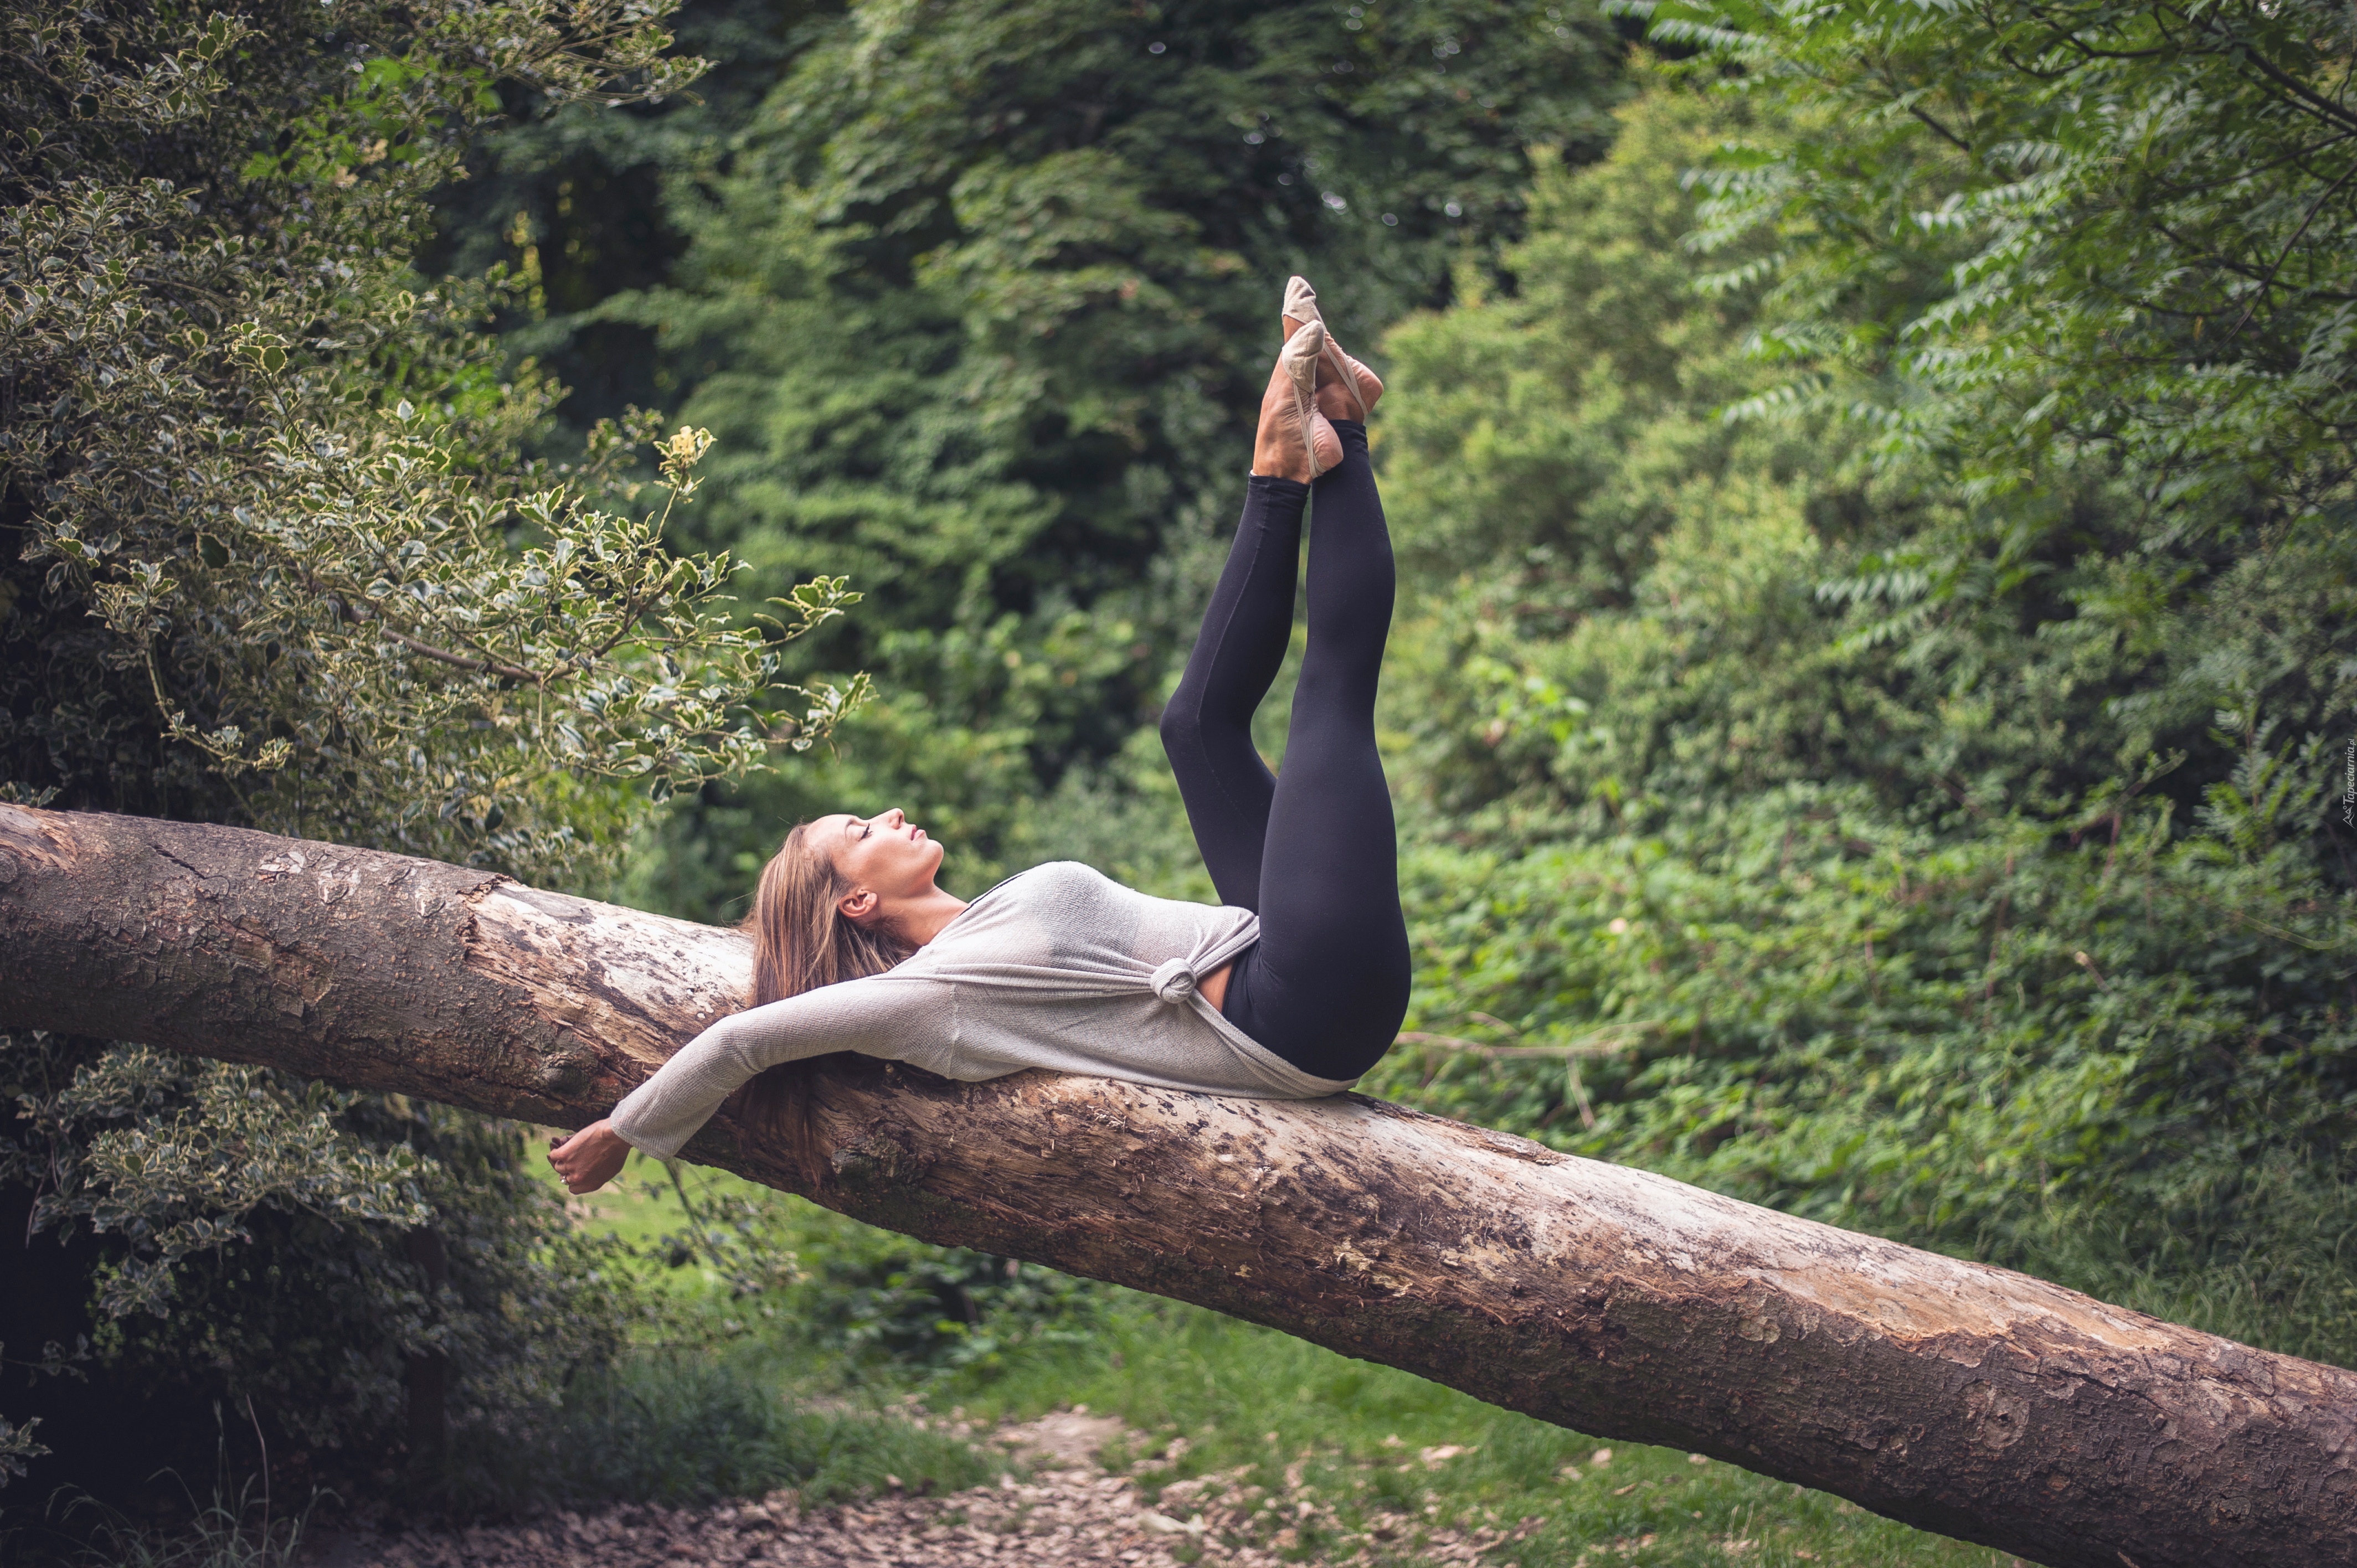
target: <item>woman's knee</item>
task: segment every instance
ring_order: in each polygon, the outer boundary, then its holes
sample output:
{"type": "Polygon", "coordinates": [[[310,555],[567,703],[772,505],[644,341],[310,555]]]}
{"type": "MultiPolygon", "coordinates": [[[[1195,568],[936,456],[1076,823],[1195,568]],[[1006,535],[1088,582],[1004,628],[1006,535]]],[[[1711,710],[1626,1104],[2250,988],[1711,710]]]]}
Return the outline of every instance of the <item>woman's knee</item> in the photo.
{"type": "Polygon", "coordinates": [[[1167,755],[1175,758],[1183,754],[1190,755],[1199,749],[1202,730],[1202,713],[1200,696],[1182,686],[1165,705],[1158,722],[1158,732],[1167,755]]]}
{"type": "Polygon", "coordinates": [[[1206,704],[1203,693],[1183,681],[1163,709],[1157,726],[1167,754],[1173,758],[1201,756],[1211,752],[1224,755],[1235,744],[1250,747],[1250,715],[1240,719],[1219,704],[1206,704]]]}

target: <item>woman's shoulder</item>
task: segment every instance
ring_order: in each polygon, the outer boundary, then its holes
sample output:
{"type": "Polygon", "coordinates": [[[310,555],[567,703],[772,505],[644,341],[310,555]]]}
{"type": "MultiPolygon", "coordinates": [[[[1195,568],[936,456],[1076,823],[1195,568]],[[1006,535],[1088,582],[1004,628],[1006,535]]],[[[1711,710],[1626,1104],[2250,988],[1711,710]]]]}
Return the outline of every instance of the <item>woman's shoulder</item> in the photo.
{"type": "Polygon", "coordinates": [[[1006,878],[972,901],[969,911],[979,924],[987,924],[1001,917],[1055,918],[1055,912],[1069,913],[1128,892],[1121,885],[1082,862],[1062,861],[1044,863],[1006,878]]]}
{"type": "Polygon", "coordinates": [[[1043,863],[1020,875],[1018,879],[1030,881],[1040,886],[1103,886],[1115,887],[1123,886],[1110,876],[1082,862],[1066,860],[1043,863]]]}
{"type": "MultiPolygon", "coordinates": [[[[1135,924],[1149,908],[1173,903],[1131,888],[1093,867],[1077,861],[1046,862],[1004,880],[973,900],[959,924],[976,932],[1015,919],[1061,929],[1090,922],[1109,922],[1125,927],[1135,924]]],[[[1186,905],[1174,906],[1202,914],[1211,913],[1212,906],[1186,905]]]]}
{"type": "Polygon", "coordinates": [[[1045,862],[1003,879],[970,902],[977,907],[987,901],[1027,901],[1053,897],[1074,889],[1110,888],[1125,891],[1119,883],[1083,863],[1073,861],[1045,862]]]}
{"type": "Polygon", "coordinates": [[[1000,884],[974,905],[981,926],[1014,918],[1053,929],[1118,940],[1145,932],[1164,933],[1156,940],[1187,940],[1185,933],[1249,917],[1249,912],[1221,905],[1163,897],[1137,890],[1082,862],[1062,861],[1041,864],[1000,884]]]}

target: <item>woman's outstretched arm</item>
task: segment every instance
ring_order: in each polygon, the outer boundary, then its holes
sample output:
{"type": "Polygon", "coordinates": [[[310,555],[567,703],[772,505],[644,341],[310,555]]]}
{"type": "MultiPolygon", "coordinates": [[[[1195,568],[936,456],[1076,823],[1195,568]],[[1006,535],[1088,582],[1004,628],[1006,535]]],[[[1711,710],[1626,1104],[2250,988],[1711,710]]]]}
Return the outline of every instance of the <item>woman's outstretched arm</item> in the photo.
{"type": "Polygon", "coordinates": [[[591,1124],[551,1151],[550,1160],[574,1193],[591,1192],[618,1174],[631,1147],[669,1159],[710,1119],[727,1097],[768,1067],[845,1050],[911,1062],[946,1075],[951,1065],[951,1002],[943,981],[885,974],[827,986],[723,1018],[690,1041],[619,1104],[610,1117],[591,1124]]]}

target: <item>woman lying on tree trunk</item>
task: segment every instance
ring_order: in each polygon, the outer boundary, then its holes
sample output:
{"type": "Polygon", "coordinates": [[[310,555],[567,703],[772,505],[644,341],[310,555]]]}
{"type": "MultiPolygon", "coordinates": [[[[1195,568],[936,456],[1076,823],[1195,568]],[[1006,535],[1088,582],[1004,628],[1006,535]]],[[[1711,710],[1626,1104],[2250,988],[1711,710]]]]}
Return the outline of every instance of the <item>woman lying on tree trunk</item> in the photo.
{"type": "Polygon", "coordinates": [[[896,809],[875,817],[832,815],[795,827],[762,874],[749,923],[756,939],[753,1006],[699,1034],[604,1119],[564,1142],[550,1157],[572,1191],[590,1192],[619,1173],[630,1147],[670,1158],[731,1094],[752,1082],[750,1112],[783,1133],[801,1098],[795,1064],[843,1049],[907,1062],[954,1079],[976,1081],[1036,1068],[1238,1097],[1308,1100],[1348,1089],[1394,1041],[1410,993],[1409,952],[1398,898],[1394,818],[1373,734],[1374,699],[1394,592],[1393,556],[1368,456],[1364,420],[1383,386],[1326,333],[1308,284],[1291,279],[1284,304],[1286,339],[1263,401],[1243,517],[1186,670],[1159,727],[1221,907],[1146,897],[1077,863],[1048,864],[1006,880],[968,905],[937,887],[943,850],[896,809]],[[1306,652],[1296,691],[1282,777],[1272,776],[1251,742],[1250,721],[1288,650],[1304,506],[1313,498],[1306,652]]]}

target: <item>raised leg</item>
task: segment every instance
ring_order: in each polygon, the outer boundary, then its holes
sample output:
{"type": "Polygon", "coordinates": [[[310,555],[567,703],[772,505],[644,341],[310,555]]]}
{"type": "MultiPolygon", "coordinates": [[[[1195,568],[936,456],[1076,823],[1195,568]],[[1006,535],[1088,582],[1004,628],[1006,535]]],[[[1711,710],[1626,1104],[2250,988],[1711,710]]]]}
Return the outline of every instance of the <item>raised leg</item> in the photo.
{"type": "Polygon", "coordinates": [[[1302,518],[1310,487],[1288,478],[1252,476],[1238,532],[1178,689],[1164,710],[1159,730],[1200,849],[1222,903],[1258,910],[1262,895],[1263,864],[1275,781],[1252,742],[1252,716],[1280,669],[1291,636],[1302,518]]]}
{"type": "Polygon", "coordinates": [[[1308,559],[1308,643],[1297,689],[1283,768],[1272,793],[1260,865],[1261,941],[1232,971],[1223,1012],[1251,1036],[1306,1072],[1329,1079],[1352,1079],[1373,1065],[1394,1038],[1410,994],[1410,956],[1398,895],[1395,827],[1374,733],[1374,702],[1395,591],[1394,561],[1361,424],[1335,422],[1343,447],[1342,462],[1313,485],[1308,559]]]}

